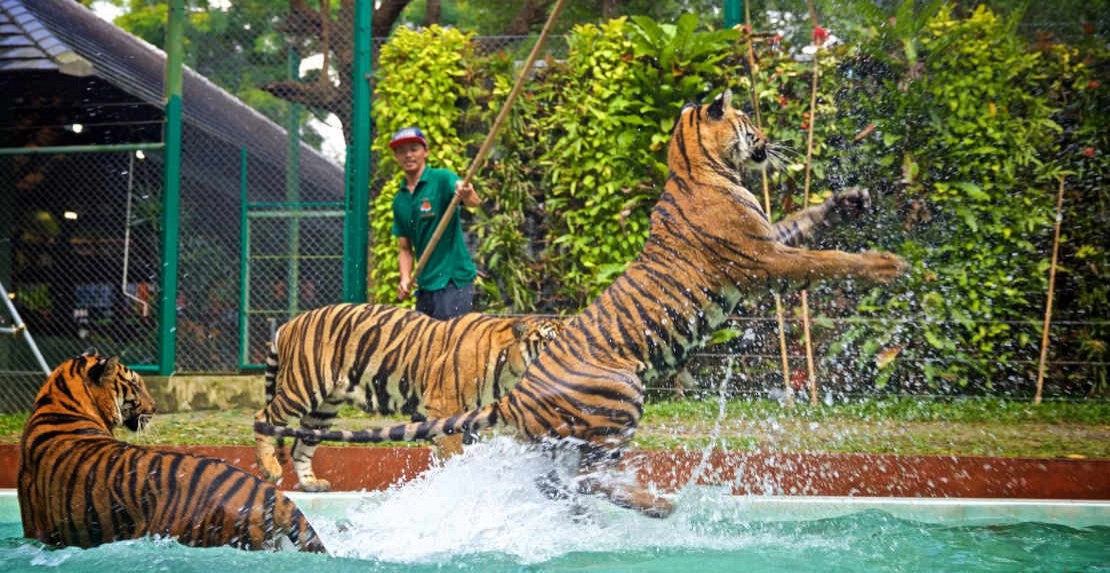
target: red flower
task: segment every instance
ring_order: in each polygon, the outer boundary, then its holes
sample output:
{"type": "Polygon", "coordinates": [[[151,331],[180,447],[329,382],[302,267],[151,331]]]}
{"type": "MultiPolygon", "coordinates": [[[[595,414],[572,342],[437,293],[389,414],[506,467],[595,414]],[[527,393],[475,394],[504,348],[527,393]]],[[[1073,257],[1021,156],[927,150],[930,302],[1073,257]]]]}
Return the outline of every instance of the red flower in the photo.
{"type": "Polygon", "coordinates": [[[788,101],[785,96],[779,95],[778,100],[779,103],[781,107],[785,107],[787,105],[788,101]]]}
{"type": "Polygon", "coordinates": [[[819,45],[823,45],[825,41],[830,37],[828,31],[819,26],[815,26],[813,32],[813,40],[815,44],[819,45]]]}
{"type": "Polygon", "coordinates": [[[804,130],[806,130],[810,127],[809,126],[807,122],[803,122],[801,125],[801,129],[804,130]]]}
{"type": "Polygon", "coordinates": [[[1087,147],[1082,151],[1082,155],[1083,155],[1088,158],[1092,158],[1096,155],[1096,151],[1095,148],[1091,147],[1087,147]]]}
{"type": "Polygon", "coordinates": [[[1086,35],[1092,35],[1095,31],[1095,27],[1094,23],[1088,22],[1084,22],[1081,26],[1083,30],[1086,35]]]}
{"type": "Polygon", "coordinates": [[[1099,87],[1101,85],[1099,81],[1097,80],[1090,80],[1087,87],[1090,89],[1094,89],[1099,87]]]}

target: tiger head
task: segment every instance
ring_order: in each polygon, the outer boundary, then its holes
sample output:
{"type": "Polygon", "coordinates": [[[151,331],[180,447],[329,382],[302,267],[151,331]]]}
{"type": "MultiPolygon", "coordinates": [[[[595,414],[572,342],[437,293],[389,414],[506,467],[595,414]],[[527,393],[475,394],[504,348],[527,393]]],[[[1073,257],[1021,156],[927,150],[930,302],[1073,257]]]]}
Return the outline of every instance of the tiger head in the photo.
{"type": "MultiPolygon", "coordinates": [[[[676,125],[669,150],[668,163],[673,171],[685,169],[703,176],[719,175],[735,181],[739,173],[746,169],[761,168],[772,158],[773,150],[761,132],[748,116],[733,106],[731,89],[727,89],[707,105],[686,104],[676,125]]],[[[695,175],[695,179],[704,179],[695,175]]]]}
{"type": "Polygon", "coordinates": [[[77,359],[86,360],[85,377],[85,387],[97,411],[110,430],[121,424],[133,431],[139,431],[147,428],[156,409],[154,401],[140,375],[120,363],[118,357],[106,358],[97,354],[95,350],[90,350],[77,359]]]}
{"type": "Polygon", "coordinates": [[[521,317],[513,322],[511,330],[514,342],[508,347],[505,358],[509,364],[511,370],[518,376],[522,373],[548,343],[556,339],[563,329],[565,324],[562,320],[545,317],[521,317]]]}

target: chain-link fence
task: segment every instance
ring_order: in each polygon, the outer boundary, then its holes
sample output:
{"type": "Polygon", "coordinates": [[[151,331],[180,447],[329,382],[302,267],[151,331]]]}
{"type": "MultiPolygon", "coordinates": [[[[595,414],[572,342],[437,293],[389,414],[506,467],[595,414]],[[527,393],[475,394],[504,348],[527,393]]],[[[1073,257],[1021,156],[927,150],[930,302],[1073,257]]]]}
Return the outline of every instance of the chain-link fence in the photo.
{"type": "MultiPolygon", "coordinates": [[[[160,267],[157,230],[161,199],[161,170],[156,153],[147,152],[141,160],[132,152],[2,156],[4,189],[12,190],[8,202],[11,272],[4,284],[25,326],[50,367],[87,347],[110,348],[131,363],[152,362],[156,349],[157,276],[160,267]]],[[[23,338],[0,337],[0,372],[5,373],[0,400],[8,410],[15,404],[26,404],[43,381],[31,348],[23,338]]],[[[0,319],[14,324],[11,313],[0,311],[0,319]]]]}
{"type": "MultiPolygon", "coordinates": [[[[178,280],[175,370],[179,372],[229,372],[260,365],[271,330],[299,311],[342,300],[344,264],[344,160],[352,138],[353,21],[346,1],[338,13],[324,17],[307,3],[291,3],[259,12],[233,6],[187,30],[185,83],[178,280]]],[[[166,267],[162,259],[164,156],[158,149],[95,152],[76,148],[55,153],[0,155],[4,192],[0,202],[0,280],[50,366],[90,346],[120,355],[131,365],[153,365],[159,353],[159,285],[166,267]]],[[[77,75],[48,70],[0,71],[0,90],[11,112],[0,120],[3,148],[147,144],[161,142],[164,56],[120,29],[90,20],[53,1],[25,2],[25,7],[56,39],[87,60],[96,73],[77,75]]],[[[742,358],[747,374],[736,386],[742,391],[771,392],[783,387],[773,310],[757,305],[732,322],[743,336],[699,354],[689,370],[712,372],[728,355],[742,358]]],[[[0,409],[23,409],[43,379],[33,353],[21,338],[0,335],[0,409]]],[[[475,51],[522,61],[536,37],[486,36],[472,39],[475,51]]],[[[1087,363],[1056,362],[1074,380],[1106,375],[1106,362],[1093,354],[1087,363]]],[[[1078,22],[1021,23],[1029,37],[1045,30],[1090,36],[1078,22]]],[[[1053,328],[1053,338],[1073,336],[1068,320],[1105,326],[1105,317],[1063,315],[1053,328]]],[[[850,365],[825,363],[822,375],[852,393],[850,365]]],[[[1037,341],[1025,341],[1015,361],[1015,376],[1027,376],[1037,352],[1037,341]]],[[[549,38],[545,54],[558,61],[568,54],[564,37],[549,38]]],[[[835,337],[831,325],[816,330],[819,357],[835,337]]],[[[832,308],[826,318],[839,328],[857,319],[832,308]]],[[[371,157],[372,197],[386,184],[371,157]]],[[[1037,338],[1040,316],[1031,316],[1018,327],[1037,338]]],[[[789,348],[794,372],[805,371],[801,348],[789,348]]],[[[143,40],[161,46],[162,30],[153,28],[143,40]]],[[[0,328],[13,325],[11,314],[0,307],[0,328]]],[[[674,386],[664,380],[651,390],[670,392],[674,386]]],[[[15,13],[4,12],[13,27],[23,25],[15,13]]],[[[788,327],[797,330],[797,318],[788,316],[788,327]]],[[[374,38],[375,55],[386,39],[374,38]]],[[[788,381],[799,391],[800,379],[788,381]]]]}
{"type": "MultiPolygon", "coordinates": [[[[237,371],[246,362],[258,363],[270,325],[306,308],[341,299],[343,221],[334,212],[343,208],[342,136],[329,156],[304,108],[267,93],[264,86],[297,76],[295,57],[272,15],[256,15],[257,27],[243,21],[226,33],[190,38],[189,63],[205,75],[185,71],[178,223],[179,259],[163,260],[165,154],[162,150],[164,54],[71,2],[53,1],[3,6],[5,42],[26,44],[24,59],[5,51],[0,89],[9,111],[0,122],[3,198],[0,202],[0,282],[49,367],[92,346],[141,368],[157,364],[160,348],[158,316],[164,272],[177,272],[176,324],[170,343],[176,345],[175,371],[237,371]]],[[[0,336],[0,410],[25,409],[44,378],[34,353],[23,337],[0,336]]],[[[16,331],[13,313],[0,307],[0,327],[16,331]]]]}

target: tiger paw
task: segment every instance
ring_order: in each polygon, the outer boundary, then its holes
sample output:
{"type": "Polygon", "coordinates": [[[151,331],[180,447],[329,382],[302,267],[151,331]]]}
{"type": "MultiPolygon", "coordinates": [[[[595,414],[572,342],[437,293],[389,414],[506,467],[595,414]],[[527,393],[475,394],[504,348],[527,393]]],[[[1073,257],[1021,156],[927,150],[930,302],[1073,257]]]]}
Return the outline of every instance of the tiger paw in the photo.
{"type": "Polygon", "coordinates": [[[871,205],[870,194],[866,189],[854,186],[833,192],[826,202],[829,208],[829,214],[825,221],[825,226],[833,226],[843,221],[859,218],[871,205]]]}
{"type": "Polygon", "coordinates": [[[869,251],[862,254],[864,263],[861,272],[861,277],[876,283],[887,284],[909,271],[909,265],[900,257],[892,253],[884,252],[869,251]]]}
{"type": "Polygon", "coordinates": [[[622,507],[635,510],[648,517],[663,519],[669,516],[674,511],[674,506],[671,501],[648,488],[638,484],[621,484],[607,483],[595,477],[586,477],[579,480],[578,489],[580,493],[589,494],[600,494],[616,505],[622,507]]]}
{"type": "Polygon", "coordinates": [[[331,491],[331,483],[327,480],[313,477],[311,478],[302,478],[298,484],[298,489],[305,492],[326,492],[331,491]]]}
{"type": "Polygon", "coordinates": [[[260,456],[258,460],[259,471],[264,479],[273,483],[279,483],[283,474],[282,466],[274,456],[260,456]]]}
{"type": "Polygon", "coordinates": [[[262,436],[256,435],[256,462],[262,477],[268,481],[275,483],[279,483],[283,474],[282,464],[277,458],[274,444],[272,439],[266,436],[262,436]]]}

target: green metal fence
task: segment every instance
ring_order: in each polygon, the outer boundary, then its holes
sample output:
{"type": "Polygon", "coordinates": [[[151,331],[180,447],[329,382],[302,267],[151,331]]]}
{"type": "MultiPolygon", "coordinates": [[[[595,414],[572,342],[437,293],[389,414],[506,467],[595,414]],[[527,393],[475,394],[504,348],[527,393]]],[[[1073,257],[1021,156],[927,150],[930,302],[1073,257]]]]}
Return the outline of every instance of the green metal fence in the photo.
{"type": "MultiPolygon", "coordinates": [[[[44,2],[27,4],[48,29],[94,62],[98,76],[56,80],[32,74],[0,78],[4,94],[20,94],[0,123],[0,242],[0,281],[50,366],[93,345],[147,371],[158,371],[165,356],[159,345],[160,317],[173,316],[171,369],[177,372],[235,372],[262,364],[267,340],[275,327],[304,309],[344,300],[361,300],[366,290],[365,215],[347,216],[359,204],[364,209],[374,162],[365,143],[374,130],[369,111],[371,56],[385,39],[368,37],[370,2],[358,2],[357,19],[348,25],[355,37],[344,40],[357,56],[350,62],[320,57],[318,22],[279,9],[263,18],[234,9],[221,10],[222,26],[203,31],[186,27],[181,107],[179,206],[166,211],[165,104],[165,57],[123,33],[104,43],[86,30],[66,32],[68,13],[51,15],[44,2]],[[177,224],[176,291],[172,309],[163,307],[166,220],[177,224]],[[56,82],[37,90],[40,80],[56,82]]],[[[712,371],[725,355],[744,354],[749,375],[737,385],[746,389],[780,387],[772,310],[753,307],[733,323],[745,336],[698,356],[692,371],[712,371]]],[[[43,377],[33,352],[23,339],[3,334],[3,328],[15,329],[14,316],[0,307],[0,411],[25,409],[43,377]]],[[[521,52],[534,38],[492,37],[474,39],[478,52],[521,52]]],[[[1084,34],[1076,21],[1048,27],[1070,34],[1084,34]]],[[[557,58],[566,53],[566,43],[553,38],[547,50],[557,58]]],[[[847,376],[850,368],[828,363],[829,377],[847,376]]],[[[1105,361],[1075,366],[1106,375],[1105,361]]],[[[165,46],[160,30],[147,43],[165,46]]],[[[802,353],[790,350],[800,371],[802,353]]],[[[740,17],[733,2],[728,17],[740,17]]]]}
{"type": "Polygon", "coordinates": [[[343,203],[252,203],[245,200],[241,228],[241,283],[239,305],[239,369],[258,369],[263,367],[269,340],[277,326],[303,311],[342,299],[344,265],[342,228],[345,212],[343,203]]]}

